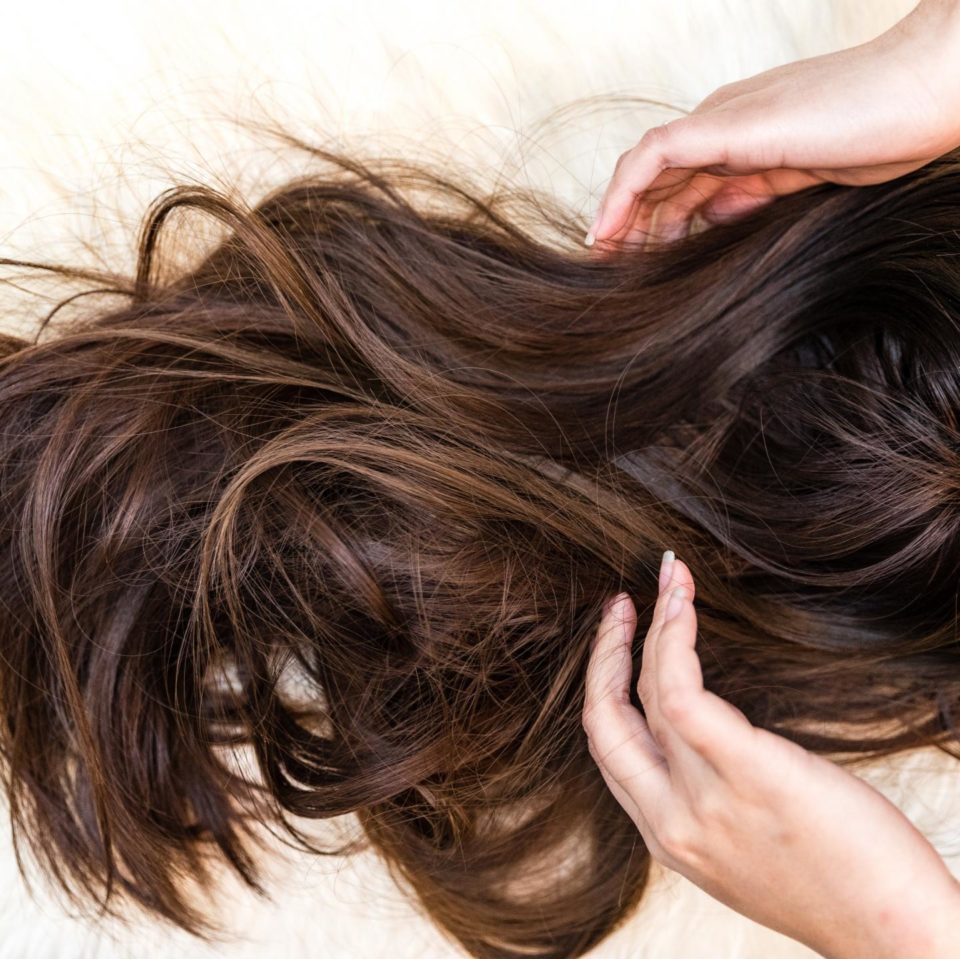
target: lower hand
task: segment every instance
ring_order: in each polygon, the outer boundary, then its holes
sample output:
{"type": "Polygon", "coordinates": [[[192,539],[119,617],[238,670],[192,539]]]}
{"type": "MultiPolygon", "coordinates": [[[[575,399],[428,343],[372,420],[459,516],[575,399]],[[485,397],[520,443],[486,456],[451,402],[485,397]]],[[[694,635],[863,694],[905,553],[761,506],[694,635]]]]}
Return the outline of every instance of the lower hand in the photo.
{"type": "Polygon", "coordinates": [[[666,553],[658,599],[644,644],[638,687],[643,713],[630,704],[631,650],[637,619],[633,602],[623,593],[608,604],[590,657],[583,720],[592,755],[613,794],[634,821],[654,859],[680,873],[735,910],[834,959],[931,959],[960,955],[960,888],[933,847],[897,808],[859,778],[790,741],[751,724],[738,709],[705,688],[695,646],[697,630],[693,578],[685,564],[666,553]]]}

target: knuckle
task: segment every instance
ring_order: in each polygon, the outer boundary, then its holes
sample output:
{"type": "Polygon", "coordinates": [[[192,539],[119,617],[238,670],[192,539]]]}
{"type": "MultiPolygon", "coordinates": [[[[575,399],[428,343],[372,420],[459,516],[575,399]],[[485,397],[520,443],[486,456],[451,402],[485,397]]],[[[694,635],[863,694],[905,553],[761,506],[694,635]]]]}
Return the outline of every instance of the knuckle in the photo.
{"type": "Polygon", "coordinates": [[[695,856],[695,831],[683,816],[673,815],[660,824],[656,831],[656,841],[666,858],[675,862],[684,863],[691,861],[695,856]]]}
{"type": "Polygon", "coordinates": [[[658,155],[663,155],[666,151],[668,143],[672,136],[671,129],[672,123],[668,123],[648,128],[641,138],[639,145],[644,151],[658,155]]]}
{"type": "Polygon", "coordinates": [[[723,821],[724,817],[725,806],[721,799],[713,790],[708,789],[703,791],[698,795],[696,807],[694,813],[698,823],[705,832],[709,832],[719,827],[723,821]]]}
{"type": "Polygon", "coordinates": [[[603,724],[605,715],[609,717],[611,709],[615,707],[619,701],[619,697],[612,691],[606,691],[590,701],[586,702],[581,712],[581,725],[585,733],[589,736],[595,734],[603,724]]]}
{"type": "Polygon", "coordinates": [[[670,866],[671,862],[670,857],[663,848],[655,835],[649,835],[645,840],[645,844],[648,851],[653,860],[663,865],[670,866]]]}
{"type": "Polygon", "coordinates": [[[642,671],[638,679],[636,688],[638,697],[641,703],[646,707],[653,701],[653,691],[650,678],[642,671]]]}
{"type": "Polygon", "coordinates": [[[709,109],[718,104],[723,102],[730,97],[732,90],[733,83],[727,83],[717,88],[701,101],[696,108],[697,112],[702,112],[709,109]]]}
{"type": "Polygon", "coordinates": [[[590,703],[584,706],[581,715],[581,725],[588,738],[592,735],[594,729],[596,724],[596,704],[590,703]]]}
{"type": "Polygon", "coordinates": [[[682,723],[683,740],[695,751],[706,758],[712,756],[713,741],[709,731],[699,722],[689,717],[682,723]]]}
{"type": "Polygon", "coordinates": [[[674,688],[669,688],[660,694],[659,701],[660,709],[665,719],[675,726],[687,725],[695,710],[695,705],[694,697],[686,690],[674,688]]]}

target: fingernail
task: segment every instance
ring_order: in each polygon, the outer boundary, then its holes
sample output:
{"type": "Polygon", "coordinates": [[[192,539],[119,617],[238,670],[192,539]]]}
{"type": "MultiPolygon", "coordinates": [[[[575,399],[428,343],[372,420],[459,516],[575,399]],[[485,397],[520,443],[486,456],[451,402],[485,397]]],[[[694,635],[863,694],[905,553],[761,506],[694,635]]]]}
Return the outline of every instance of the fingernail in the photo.
{"type": "Polygon", "coordinates": [[[675,555],[672,550],[668,550],[663,553],[661,563],[659,575],[659,585],[658,583],[659,592],[663,591],[669,583],[672,577],[672,572],[675,555]]]}
{"type": "Polygon", "coordinates": [[[590,247],[595,243],[597,233],[601,219],[601,211],[598,211],[590,227],[589,228],[584,241],[585,246],[590,247]]]}
{"type": "Polygon", "coordinates": [[[671,592],[664,617],[664,623],[668,622],[677,616],[683,608],[684,602],[688,599],[685,587],[677,587],[671,592]]]}

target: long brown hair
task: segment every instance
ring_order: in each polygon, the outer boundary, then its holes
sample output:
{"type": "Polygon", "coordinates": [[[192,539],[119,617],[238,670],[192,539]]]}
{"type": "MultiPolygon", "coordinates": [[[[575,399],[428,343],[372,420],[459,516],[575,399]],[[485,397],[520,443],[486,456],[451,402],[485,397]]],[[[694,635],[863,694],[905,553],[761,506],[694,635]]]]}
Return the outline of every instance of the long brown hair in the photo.
{"type": "Polygon", "coordinates": [[[705,682],[761,725],[840,758],[956,743],[960,672],[956,622],[960,511],[960,156],[950,156],[884,186],[817,188],[664,248],[593,256],[578,246],[584,225],[544,195],[478,192],[462,171],[361,160],[295,142],[319,165],[250,207],[208,187],[180,187],[160,196],[144,218],[135,276],[5,259],[7,270],[44,271],[81,284],[83,297],[63,296],[31,342],[8,336],[0,348],[0,739],[16,833],[68,891],[111,907],[119,894],[201,935],[212,930],[182,880],[207,881],[211,850],[255,887],[259,877],[248,823],[276,820],[294,840],[326,852],[295,821],[357,812],[366,835],[439,925],[476,957],[577,957],[602,939],[640,900],[650,860],[633,825],[608,792],[589,755],[580,724],[584,664],[604,599],[626,588],[642,610],[654,601],[659,552],[672,547],[696,570],[705,682]],[[218,222],[225,235],[189,263],[190,216],[218,222]],[[243,775],[224,758],[241,746],[256,755],[257,776],[243,775]]]}

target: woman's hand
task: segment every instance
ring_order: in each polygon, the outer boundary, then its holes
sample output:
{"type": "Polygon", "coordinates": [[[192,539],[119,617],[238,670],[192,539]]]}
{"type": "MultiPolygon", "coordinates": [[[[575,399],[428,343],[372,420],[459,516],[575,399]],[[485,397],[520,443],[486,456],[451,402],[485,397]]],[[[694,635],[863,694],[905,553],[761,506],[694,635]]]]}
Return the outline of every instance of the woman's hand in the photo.
{"type": "Polygon", "coordinates": [[[898,809],[866,783],[832,763],[771,732],[752,726],[737,708],[705,689],[695,644],[697,629],[693,581],[687,566],[667,552],[661,569],[660,594],[644,644],[638,688],[643,714],[630,703],[631,649],[637,620],[634,605],[625,593],[608,604],[589,660],[583,721],[591,752],[613,794],[635,822],[653,857],[744,915],[804,943],[832,959],[933,959],[960,955],[960,888],[935,850],[898,809]]]}
{"type": "Polygon", "coordinates": [[[781,66],[717,89],[689,114],[647,131],[638,144],[621,155],[586,239],[587,246],[668,241],[687,234],[695,214],[708,223],[741,216],[779,196],[825,182],[854,185],[878,184],[916,169],[960,145],[960,0],[923,0],[912,13],[878,38],[852,48],[781,66]]]}

